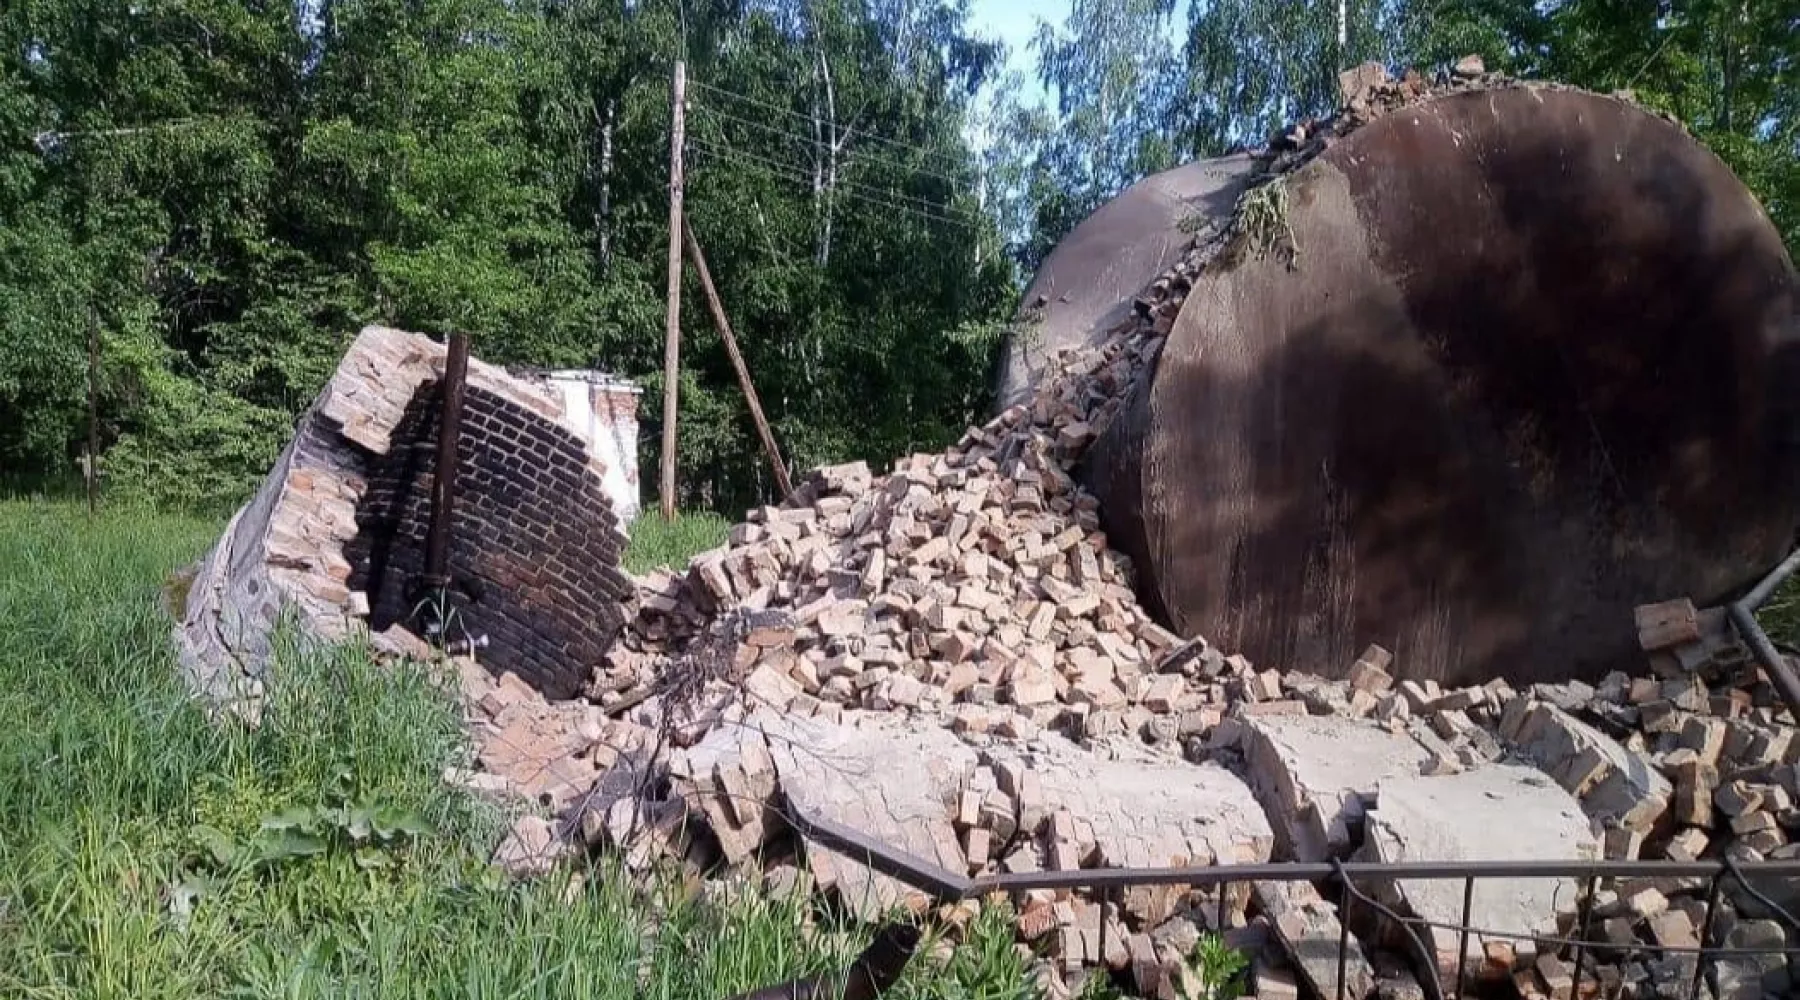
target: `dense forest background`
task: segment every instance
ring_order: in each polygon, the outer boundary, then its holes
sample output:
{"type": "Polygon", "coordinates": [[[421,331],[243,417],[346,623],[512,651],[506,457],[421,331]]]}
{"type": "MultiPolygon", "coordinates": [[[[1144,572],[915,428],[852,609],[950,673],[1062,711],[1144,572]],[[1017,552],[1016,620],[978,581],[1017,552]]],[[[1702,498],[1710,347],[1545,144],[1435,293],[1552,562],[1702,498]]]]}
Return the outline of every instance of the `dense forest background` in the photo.
{"type": "MultiPolygon", "coordinates": [[[[108,494],[216,511],[251,490],[356,330],[367,322],[472,334],[476,353],[494,362],[601,367],[639,380],[646,390],[643,468],[655,469],[665,273],[671,63],[686,59],[690,82],[687,206],[782,443],[798,466],[857,457],[880,460],[950,439],[986,407],[990,366],[1022,282],[1059,237],[1113,192],[1152,171],[1261,140],[1283,122],[1331,108],[1337,69],[1366,59],[1431,68],[1476,51],[1493,67],[1616,91],[1677,114],[1750,183],[1793,247],[1800,247],[1800,0],[1195,0],[1077,0],[1030,45],[1048,105],[1030,102],[998,43],[975,36],[962,0],[7,0],[0,8],[0,480],[27,488],[69,480],[85,445],[89,323],[102,340],[102,439],[108,494]]],[[[740,510],[770,491],[727,360],[695,291],[685,307],[680,448],[683,506],[740,510]]]]}

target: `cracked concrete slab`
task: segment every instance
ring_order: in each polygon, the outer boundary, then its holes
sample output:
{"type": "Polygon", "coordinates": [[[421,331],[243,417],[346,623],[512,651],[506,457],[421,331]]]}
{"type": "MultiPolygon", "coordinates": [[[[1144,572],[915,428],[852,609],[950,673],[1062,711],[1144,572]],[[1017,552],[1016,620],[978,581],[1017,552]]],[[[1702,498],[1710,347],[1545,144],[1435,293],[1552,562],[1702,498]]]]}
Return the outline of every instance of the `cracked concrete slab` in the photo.
{"type": "Polygon", "coordinates": [[[1018,761],[1037,774],[1044,796],[1092,824],[1104,864],[1111,866],[1168,866],[1255,863],[1270,859],[1274,834],[1247,783],[1224,768],[1213,764],[1198,765],[1146,753],[1104,759],[1059,736],[1045,735],[1027,752],[1000,745],[987,754],[992,762],[1018,761]]]}
{"type": "MultiPolygon", "coordinates": [[[[715,729],[671,764],[682,796],[698,802],[732,864],[751,854],[771,832],[738,816],[736,787],[762,769],[746,760],[765,753],[774,779],[753,794],[759,801],[837,821],[957,875],[986,871],[1115,866],[1197,867],[1267,861],[1275,838],[1252,792],[1241,779],[1217,765],[1198,765],[1141,752],[1108,761],[1054,734],[977,751],[945,729],[876,713],[848,713],[843,722],[758,711],[715,729]]],[[[806,862],[815,880],[859,914],[872,914],[897,906],[921,906],[924,896],[836,851],[805,845],[806,862]]],[[[1132,889],[1120,903],[1137,921],[1154,924],[1170,914],[1182,889],[1132,889]]]]}
{"type": "Polygon", "coordinates": [[[1353,830],[1384,779],[1417,775],[1431,755],[1408,735],[1396,734],[1369,721],[1335,716],[1262,716],[1246,720],[1243,744],[1250,783],[1273,828],[1277,856],[1298,861],[1321,861],[1343,856],[1355,846],[1353,830]]]}
{"type": "MultiPolygon", "coordinates": [[[[975,751],[941,727],[912,726],[883,715],[854,713],[846,724],[761,710],[717,727],[687,753],[675,770],[699,776],[730,773],[730,767],[743,767],[745,757],[766,753],[774,771],[770,799],[780,809],[819,816],[851,827],[960,876],[968,870],[952,819],[956,802],[978,762],[975,751]]],[[[899,906],[918,911],[927,901],[924,895],[874,871],[853,857],[813,844],[804,845],[806,863],[818,887],[834,893],[846,907],[868,919],[899,906]]],[[[722,824],[708,809],[716,833],[722,824]]]]}
{"type": "MultiPolygon", "coordinates": [[[[1452,775],[1387,777],[1380,783],[1379,806],[1367,814],[1366,838],[1357,858],[1381,862],[1412,862],[1597,860],[1602,846],[1577,799],[1533,767],[1519,764],[1494,764],[1452,775]]],[[[1573,911],[1579,888],[1575,879],[1483,879],[1475,880],[1468,923],[1473,927],[1522,938],[1555,931],[1558,911],[1573,911]]],[[[1434,923],[1461,924],[1464,886],[1460,879],[1387,881],[1370,887],[1378,898],[1434,923]]],[[[1481,965],[1485,944],[1481,935],[1470,935],[1468,960],[1474,968],[1481,965]]],[[[1456,940],[1448,940],[1449,955],[1439,955],[1454,966],[1456,940]]]]}
{"type": "MultiPolygon", "coordinates": [[[[1201,867],[1268,862],[1275,837],[1248,784],[1225,768],[1212,764],[1198,765],[1141,752],[1103,759],[1062,738],[1047,734],[1026,753],[1002,745],[986,754],[988,762],[1003,771],[1016,763],[1034,777],[1044,800],[1069,816],[1076,831],[1075,856],[1086,862],[1079,867],[1201,867]]],[[[1144,926],[1154,926],[1169,916],[1184,889],[1178,886],[1134,886],[1122,891],[1120,902],[1126,913],[1144,926]]],[[[1060,834],[1052,829],[1027,829],[1050,847],[1051,868],[1070,867],[1055,862],[1060,834]]],[[[1031,815],[1029,803],[1020,808],[1022,817],[1031,815]]],[[[1236,890],[1247,897],[1247,885],[1236,890]]]]}

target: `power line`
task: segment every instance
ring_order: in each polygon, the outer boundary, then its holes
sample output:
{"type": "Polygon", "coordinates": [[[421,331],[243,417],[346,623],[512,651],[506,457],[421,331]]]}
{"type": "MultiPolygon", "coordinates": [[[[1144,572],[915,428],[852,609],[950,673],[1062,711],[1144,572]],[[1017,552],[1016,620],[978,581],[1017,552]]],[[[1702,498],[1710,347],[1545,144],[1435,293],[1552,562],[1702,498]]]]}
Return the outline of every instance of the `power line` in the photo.
{"type": "MultiPolygon", "coordinates": [[[[900,200],[901,204],[886,202],[889,207],[911,209],[944,221],[961,221],[948,216],[934,213],[952,211],[948,205],[894,191],[875,188],[840,179],[833,183],[833,190],[846,189],[875,198],[900,200]]],[[[708,151],[723,156],[740,158],[788,173],[802,182],[812,183],[813,179],[806,176],[804,168],[794,164],[786,163],[700,137],[691,137],[690,141],[708,151]]]]}
{"type": "MultiPolygon", "coordinates": [[[[953,153],[945,150],[936,150],[900,140],[889,138],[867,129],[854,133],[862,140],[913,153],[926,158],[935,158],[952,167],[959,165],[953,153]]],[[[814,118],[796,111],[705,84],[698,84],[705,89],[734,100],[756,107],[781,114],[810,125],[816,123],[814,118]]]]}
{"type": "MultiPolygon", "coordinates": [[[[816,144],[816,140],[809,136],[775,126],[734,115],[705,104],[695,104],[694,109],[727,121],[757,129],[775,136],[794,140],[811,146],[816,144]]],[[[885,164],[899,171],[937,179],[953,186],[960,186],[963,182],[938,172],[908,165],[875,153],[862,153],[861,156],[876,163],[885,164]]]]}
{"type": "MultiPolygon", "coordinates": [[[[728,143],[694,135],[690,141],[712,152],[736,156],[800,174],[804,177],[806,168],[801,165],[785,162],[732,146],[728,143]]],[[[931,211],[948,210],[949,205],[895,190],[884,189],[838,178],[833,183],[833,188],[844,187],[861,190],[877,195],[915,204],[922,209],[931,211]]]]}
{"type": "MultiPolygon", "coordinates": [[[[914,215],[931,221],[966,227],[975,225],[972,221],[940,213],[938,209],[949,210],[947,206],[917,199],[911,204],[893,201],[889,198],[912,198],[897,192],[886,192],[839,180],[832,190],[835,196],[885,209],[914,215]]],[[[743,163],[753,163],[771,171],[780,177],[803,185],[813,183],[813,178],[807,176],[802,167],[785,163],[696,137],[690,137],[690,142],[711,154],[743,163]]]]}
{"type": "MultiPolygon", "coordinates": [[[[817,145],[817,140],[807,135],[727,113],[709,105],[695,105],[695,109],[718,119],[753,128],[778,137],[790,139],[811,146],[817,145]]],[[[939,172],[906,164],[881,154],[870,152],[854,153],[864,160],[886,165],[898,171],[933,178],[954,186],[963,186],[964,181],[939,172]]]]}
{"type": "MultiPolygon", "coordinates": [[[[974,222],[921,209],[917,207],[887,200],[878,194],[834,188],[832,192],[833,197],[847,202],[863,204],[891,212],[896,212],[919,218],[923,220],[966,228],[972,227],[974,222]]],[[[796,168],[784,167],[765,160],[756,160],[754,164],[766,170],[779,179],[802,185],[810,184],[812,179],[796,168]]],[[[718,150],[722,160],[733,160],[736,154],[728,150],[718,150]]],[[[734,162],[747,163],[751,161],[739,159],[734,162]]]]}
{"type": "MultiPolygon", "coordinates": [[[[815,121],[812,117],[787,108],[695,80],[689,81],[692,85],[733,100],[786,115],[809,124],[815,121]]],[[[926,157],[937,157],[954,164],[951,153],[943,150],[935,150],[903,141],[882,136],[870,130],[865,130],[858,134],[865,140],[913,152],[926,157]]]]}
{"type": "MultiPolygon", "coordinates": [[[[909,194],[898,189],[877,187],[839,176],[832,183],[833,190],[846,187],[858,189],[916,205],[922,209],[936,211],[950,211],[950,206],[945,202],[935,201],[925,197],[909,194]]],[[[727,142],[694,135],[693,140],[711,151],[747,157],[772,166],[778,166],[803,173],[807,169],[802,165],[777,161],[731,145],[727,142]]]]}

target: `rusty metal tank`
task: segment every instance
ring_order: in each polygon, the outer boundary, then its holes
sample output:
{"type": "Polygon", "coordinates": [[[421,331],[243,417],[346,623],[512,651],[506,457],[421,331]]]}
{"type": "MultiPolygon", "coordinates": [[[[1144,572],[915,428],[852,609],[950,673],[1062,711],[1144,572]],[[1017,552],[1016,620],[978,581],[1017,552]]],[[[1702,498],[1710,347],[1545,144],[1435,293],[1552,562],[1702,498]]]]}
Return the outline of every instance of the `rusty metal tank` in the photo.
{"type": "MultiPolygon", "coordinates": [[[[1091,450],[1079,475],[1100,500],[1110,540],[1136,560],[1141,598],[1170,627],[1245,653],[1260,664],[1340,676],[1366,643],[1388,646],[1402,675],[1461,683],[1596,678],[1614,667],[1636,667],[1632,607],[1678,595],[1719,602],[1766,571],[1793,544],[1800,521],[1800,282],[1775,230],[1751,194],[1722,162],[1677,126],[1619,100],[1567,89],[1510,88],[1445,94],[1391,113],[1348,134],[1285,179],[1283,222],[1295,254],[1233,252],[1203,271],[1129,405],[1091,450]]],[[[1032,349],[1013,347],[1001,388],[1016,395],[1036,377],[1031,352],[1097,339],[1136,290],[1169,265],[1173,235],[1241,189],[1241,161],[1190,165],[1138,184],[1084,222],[1047,261],[1024,301],[1038,312],[1032,349]]]]}

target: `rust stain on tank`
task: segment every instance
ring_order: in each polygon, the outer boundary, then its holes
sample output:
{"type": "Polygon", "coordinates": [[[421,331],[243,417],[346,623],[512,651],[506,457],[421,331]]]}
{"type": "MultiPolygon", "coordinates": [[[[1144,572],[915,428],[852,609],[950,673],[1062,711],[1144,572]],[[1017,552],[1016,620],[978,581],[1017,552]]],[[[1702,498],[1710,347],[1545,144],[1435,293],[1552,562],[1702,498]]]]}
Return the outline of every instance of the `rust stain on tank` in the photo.
{"type": "Polygon", "coordinates": [[[1101,498],[1109,530],[1139,562],[1147,602],[1178,630],[1205,634],[1272,665],[1341,674],[1349,650],[1371,641],[1394,647],[1404,674],[1456,681],[1593,677],[1632,659],[1631,606],[1679,594],[1716,602],[1769,567],[1795,538],[1800,345],[1794,268],[1766,217],[1723,163],[1678,129],[1622,102],[1580,92],[1519,89],[1443,96],[1358,129],[1290,178],[1289,222],[1303,251],[1296,267],[1250,257],[1200,278],[1146,387],[1091,455],[1084,477],[1101,498]]]}

